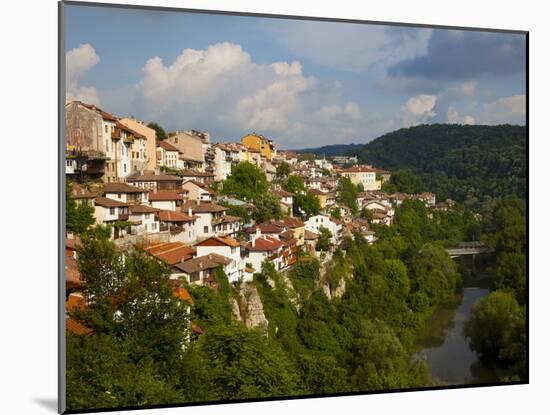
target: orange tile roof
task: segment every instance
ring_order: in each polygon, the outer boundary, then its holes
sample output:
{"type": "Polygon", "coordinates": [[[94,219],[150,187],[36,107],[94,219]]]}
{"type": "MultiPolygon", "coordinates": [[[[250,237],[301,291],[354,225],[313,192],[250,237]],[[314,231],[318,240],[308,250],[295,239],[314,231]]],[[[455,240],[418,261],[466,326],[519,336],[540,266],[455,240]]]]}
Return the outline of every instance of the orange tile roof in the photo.
{"type": "Polygon", "coordinates": [[[86,304],[82,294],[78,293],[71,293],[68,298],[66,302],[66,311],[71,311],[77,309],[82,309],[86,307],[86,304]]]}
{"type": "Polygon", "coordinates": [[[183,200],[183,196],[177,192],[173,190],[157,190],[155,191],[150,191],[148,195],[148,199],[151,201],[166,201],[179,200],[183,200]]]}
{"type": "Polygon", "coordinates": [[[160,210],[159,213],[159,219],[160,221],[169,222],[191,222],[197,219],[195,216],[190,216],[186,214],[178,212],[166,210],[160,210]]]}
{"type": "Polygon", "coordinates": [[[238,241],[229,237],[223,236],[214,236],[198,243],[194,245],[197,246],[207,246],[213,242],[218,242],[218,243],[226,246],[235,247],[239,247],[240,245],[238,241]]]}
{"type": "Polygon", "coordinates": [[[279,248],[283,246],[282,242],[274,238],[268,236],[264,236],[266,237],[261,237],[257,238],[252,242],[247,245],[247,249],[251,251],[271,251],[279,248]]]}
{"type": "Polygon", "coordinates": [[[66,321],[66,330],[72,333],[80,336],[85,335],[89,335],[93,332],[90,328],[86,327],[79,322],[71,318],[67,318],[66,321]]]}
{"type": "Polygon", "coordinates": [[[196,253],[196,249],[179,242],[172,242],[168,243],[151,244],[143,249],[156,258],[165,262],[171,265],[173,265],[181,261],[191,259],[196,253]]]}
{"type": "Polygon", "coordinates": [[[180,300],[185,302],[192,303],[193,303],[192,297],[186,289],[182,287],[176,287],[174,290],[174,296],[180,300]]]}

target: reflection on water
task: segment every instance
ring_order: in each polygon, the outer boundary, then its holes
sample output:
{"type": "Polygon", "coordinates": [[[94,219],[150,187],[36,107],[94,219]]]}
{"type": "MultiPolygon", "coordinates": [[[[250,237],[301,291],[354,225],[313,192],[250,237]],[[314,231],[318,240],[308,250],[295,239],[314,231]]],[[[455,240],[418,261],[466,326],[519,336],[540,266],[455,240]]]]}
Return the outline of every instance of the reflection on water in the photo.
{"type": "Polygon", "coordinates": [[[465,288],[462,293],[457,295],[452,301],[439,306],[428,320],[424,331],[420,333],[416,343],[418,352],[414,355],[414,359],[422,358],[426,360],[430,368],[433,379],[440,383],[452,385],[471,383],[490,383],[498,380],[494,371],[479,360],[475,352],[470,349],[468,341],[463,334],[463,328],[475,301],[487,295],[489,291],[484,288],[465,288]]]}

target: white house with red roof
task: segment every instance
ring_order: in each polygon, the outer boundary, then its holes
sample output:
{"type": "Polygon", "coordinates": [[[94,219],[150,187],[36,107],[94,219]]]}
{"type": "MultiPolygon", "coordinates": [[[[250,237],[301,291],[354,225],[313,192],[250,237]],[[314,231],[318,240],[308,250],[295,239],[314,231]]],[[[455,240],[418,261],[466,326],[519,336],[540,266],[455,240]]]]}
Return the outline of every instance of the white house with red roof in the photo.
{"type": "Polygon", "coordinates": [[[170,235],[170,242],[177,241],[185,243],[192,243],[196,241],[198,234],[198,228],[197,226],[198,218],[190,214],[185,214],[181,212],[166,210],[160,210],[158,213],[158,219],[160,223],[159,228],[160,232],[168,232],[170,235]]]}
{"type": "Polygon", "coordinates": [[[251,265],[255,273],[261,271],[262,261],[267,260],[274,264],[276,270],[280,270],[284,268],[282,259],[282,255],[285,245],[283,242],[270,236],[257,236],[246,245],[244,258],[245,264],[251,265]]]}
{"type": "Polygon", "coordinates": [[[181,190],[176,191],[174,190],[159,190],[155,189],[149,192],[148,196],[151,206],[158,209],[175,211],[179,209],[184,202],[185,197],[181,190]]]}
{"type": "Polygon", "coordinates": [[[174,169],[178,168],[179,158],[180,151],[175,147],[171,144],[165,141],[160,141],[157,145],[156,151],[157,159],[157,166],[163,166],[168,167],[174,169]]]}
{"type": "Polygon", "coordinates": [[[206,202],[211,202],[216,194],[214,191],[207,186],[195,180],[188,180],[182,185],[182,189],[188,192],[187,197],[188,200],[192,200],[206,202]]]}
{"type": "Polygon", "coordinates": [[[241,245],[236,240],[229,237],[221,237],[213,236],[194,245],[197,253],[197,258],[209,255],[210,254],[215,254],[232,260],[228,264],[224,266],[224,270],[230,282],[236,282],[241,278],[243,278],[243,262],[241,256],[241,245]]]}
{"type": "Polygon", "coordinates": [[[336,244],[339,242],[342,231],[342,225],[340,221],[334,219],[327,215],[317,215],[309,218],[305,223],[305,230],[316,233],[316,234],[320,234],[320,229],[323,227],[329,230],[332,236],[332,243],[336,244]]]}

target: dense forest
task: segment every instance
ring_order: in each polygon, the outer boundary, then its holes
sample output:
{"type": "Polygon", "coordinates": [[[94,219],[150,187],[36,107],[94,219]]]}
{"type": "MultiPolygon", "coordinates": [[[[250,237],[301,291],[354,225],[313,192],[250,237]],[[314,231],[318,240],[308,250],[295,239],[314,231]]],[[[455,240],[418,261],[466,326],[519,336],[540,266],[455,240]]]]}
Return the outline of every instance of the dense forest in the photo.
{"type": "Polygon", "coordinates": [[[525,126],[500,125],[494,126],[478,126],[439,124],[432,124],[400,129],[384,135],[363,146],[352,144],[346,149],[342,146],[330,146],[306,151],[319,154],[330,154],[329,147],[337,148],[338,154],[357,155],[361,163],[371,164],[379,168],[394,171],[408,169],[419,176],[425,188],[435,193],[441,201],[450,198],[464,203],[468,206],[478,208],[496,198],[513,194],[525,200],[527,189],[526,176],[527,172],[526,155],[527,135],[525,126]]]}

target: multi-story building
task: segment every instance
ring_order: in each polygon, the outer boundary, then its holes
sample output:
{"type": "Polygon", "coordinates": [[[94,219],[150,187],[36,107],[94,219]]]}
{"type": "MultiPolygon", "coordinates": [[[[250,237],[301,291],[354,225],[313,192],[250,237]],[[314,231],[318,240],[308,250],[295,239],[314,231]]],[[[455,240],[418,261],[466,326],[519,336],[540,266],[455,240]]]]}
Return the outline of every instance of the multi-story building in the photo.
{"type": "Polygon", "coordinates": [[[183,168],[195,169],[199,171],[204,171],[205,160],[204,156],[207,150],[210,146],[210,135],[207,133],[192,130],[190,131],[178,131],[168,134],[168,137],[164,141],[175,147],[180,151],[179,158],[183,168]]]}
{"type": "Polygon", "coordinates": [[[139,141],[134,144],[143,144],[143,146],[138,147],[133,145],[132,152],[139,152],[143,157],[145,163],[144,167],[140,164],[135,166],[134,170],[154,170],[156,166],[156,131],[153,129],[146,126],[143,122],[133,118],[122,118],[118,121],[128,128],[136,132],[145,137],[144,142],[139,141]],[[141,154],[142,150],[144,154],[141,154]]]}
{"type": "Polygon", "coordinates": [[[197,258],[211,254],[216,254],[230,259],[231,261],[224,269],[225,272],[230,282],[237,282],[243,275],[243,266],[241,256],[241,246],[236,240],[229,237],[211,237],[194,245],[197,252],[197,258]]]}
{"type": "Polygon", "coordinates": [[[241,138],[241,143],[246,146],[257,150],[270,162],[277,153],[277,151],[273,141],[268,139],[261,135],[255,133],[251,133],[246,135],[241,138]]]}
{"type": "Polygon", "coordinates": [[[376,175],[377,171],[370,166],[361,166],[356,166],[341,170],[341,176],[349,178],[352,183],[356,185],[362,184],[364,191],[380,190],[381,186],[381,181],[376,180],[376,175]]]}
{"type": "Polygon", "coordinates": [[[180,167],[179,157],[180,151],[174,146],[169,143],[164,141],[160,141],[157,145],[156,151],[157,159],[158,166],[162,166],[167,167],[172,169],[176,169],[180,167]]]}

